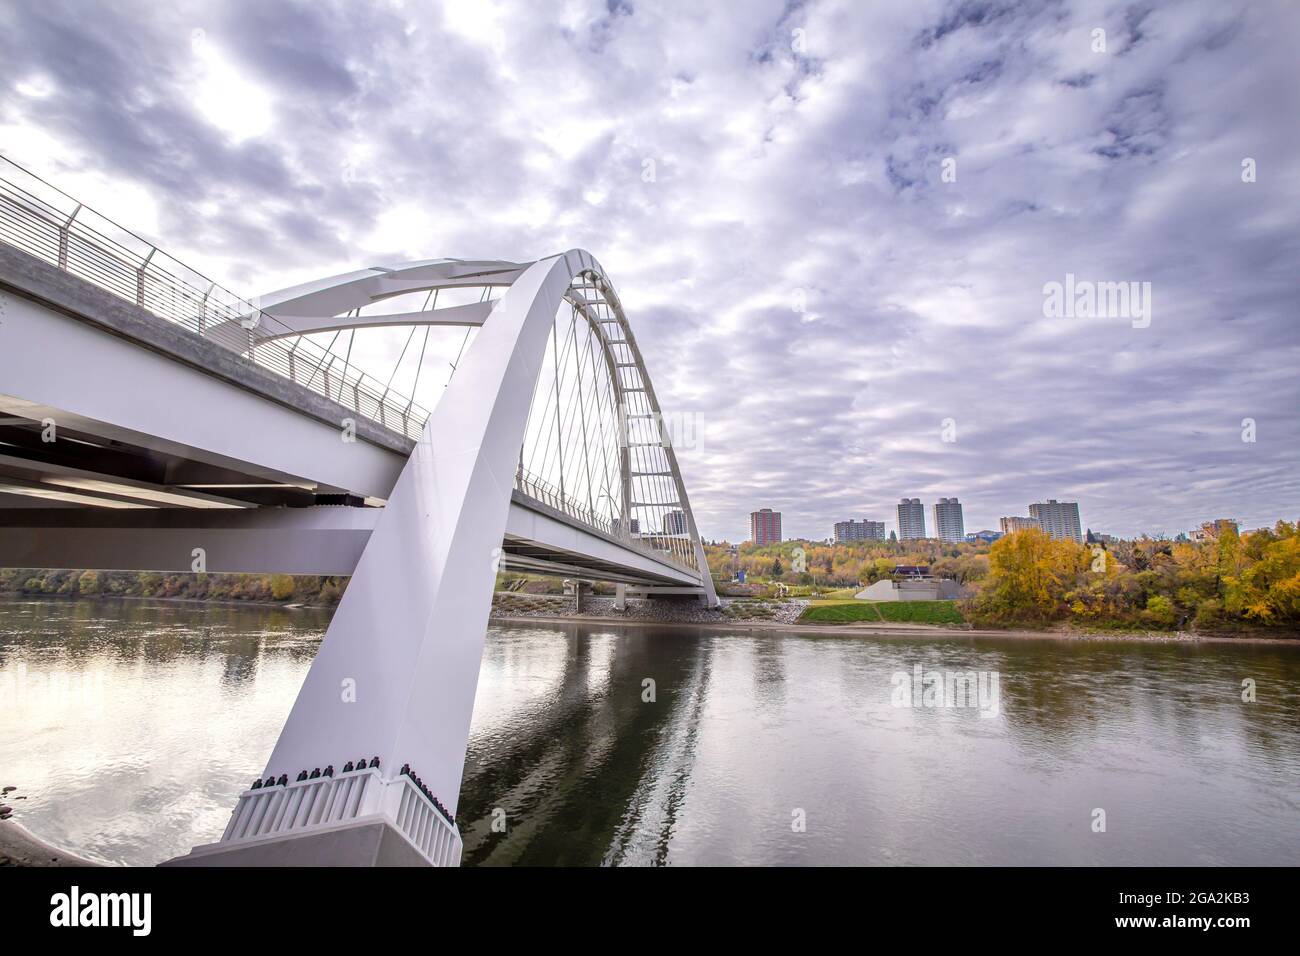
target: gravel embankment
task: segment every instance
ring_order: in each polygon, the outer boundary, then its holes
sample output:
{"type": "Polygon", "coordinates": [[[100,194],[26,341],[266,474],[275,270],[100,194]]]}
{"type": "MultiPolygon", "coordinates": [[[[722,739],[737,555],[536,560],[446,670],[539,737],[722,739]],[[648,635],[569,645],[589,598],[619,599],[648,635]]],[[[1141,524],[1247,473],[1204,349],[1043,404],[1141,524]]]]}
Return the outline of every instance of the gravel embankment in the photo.
{"type": "Polygon", "coordinates": [[[643,623],[710,624],[766,622],[793,624],[809,602],[796,599],[782,601],[722,598],[720,608],[708,608],[692,600],[629,600],[625,611],[617,610],[613,597],[595,596],[584,598],[582,612],[574,613],[572,597],[497,592],[493,600],[492,617],[499,618],[520,616],[531,617],[575,617],[643,623]]]}

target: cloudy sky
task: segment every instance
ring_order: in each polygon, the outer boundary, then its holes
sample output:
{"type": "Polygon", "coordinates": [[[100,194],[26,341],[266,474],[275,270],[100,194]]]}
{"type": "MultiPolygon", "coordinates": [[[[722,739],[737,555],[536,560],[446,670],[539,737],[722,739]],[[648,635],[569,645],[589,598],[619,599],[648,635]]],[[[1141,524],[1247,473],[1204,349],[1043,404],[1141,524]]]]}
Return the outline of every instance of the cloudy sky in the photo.
{"type": "MultiPolygon", "coordinates": [[[[783,510],[786,534],[822,538],[844,517],[893,520],[898,497],[962,499],[969,532],[1049,497],[1080,502],[1084,525],[1117,534],[1185,530],[1209,518],[1233,515],[1250,527],[1300,517],[1300,315],[1300,4],[1289,2],[806,2],[327,3],[72,2],[21,0],[0,6],[0,151],[246,295],[377,262],[442,256],[529,259],[577,246],[592,250],[620,288],[665,411],[696,416],[699,441],[679,454],[704,536],[744,539],[754,507],[783,510]],[[1146,316],[1046,315],[1044,286],[1076,281],[1151,283],[1146,316]]],[[[418,397],[435,401],[461,336],[431,344],[418,397]]],[[[372,332],[363,355],[385,377],[406,333],[372,332]]]]}

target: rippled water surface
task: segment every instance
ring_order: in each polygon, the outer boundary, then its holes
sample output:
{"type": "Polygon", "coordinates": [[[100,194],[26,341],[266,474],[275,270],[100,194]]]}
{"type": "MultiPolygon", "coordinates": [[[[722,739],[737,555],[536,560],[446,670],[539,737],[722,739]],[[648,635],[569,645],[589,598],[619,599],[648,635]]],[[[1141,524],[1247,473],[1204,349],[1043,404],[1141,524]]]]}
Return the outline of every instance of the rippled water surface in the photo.
{"type": "MultiPolygon", "coordinates": [[[[459,814],[467,864],[1300,864],[1300,647],[851,637],[558,624],[493,626],[487,640],[459,814]],[[899,707],[898,672],[910,688],[915,666],[929,672],[996,673],[999,693],[984,708],[899,707]],[[1242,703],[1242,681],[1254,680],[1257,702],[1242,703]],[[490,830],[495,808],[505,810],[506,833],[490,830]],[[1106,831],[1092,832],[1096,809],[1105,810],[1106,831]]],[[[0,784],[19,787],[5,799],[21,822],[52,842],[105,863],[151,864],[218,837],[239,791],[261,770],[329,620],[325,612],[147,602],[0,601],[0,784]]]]}

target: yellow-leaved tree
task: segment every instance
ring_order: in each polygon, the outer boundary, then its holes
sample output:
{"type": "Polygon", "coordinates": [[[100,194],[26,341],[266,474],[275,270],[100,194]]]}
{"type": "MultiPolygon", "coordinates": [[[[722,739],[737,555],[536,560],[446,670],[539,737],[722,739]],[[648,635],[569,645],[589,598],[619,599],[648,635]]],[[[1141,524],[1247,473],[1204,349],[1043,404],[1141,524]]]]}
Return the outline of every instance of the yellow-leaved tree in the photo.
{"type": "Polygon", "coordinates": [[[1031,528],[1006,535],[993,544],[988,555],[989,571],[972,608],[976,618],[989,622],[1013,621],[1044,622],[1063,616],[1067,609],[1065,594],[1090,564],[1090,554],[1083,546],[1069,540],[1054,540],[1040,529],[1031,528]]]}

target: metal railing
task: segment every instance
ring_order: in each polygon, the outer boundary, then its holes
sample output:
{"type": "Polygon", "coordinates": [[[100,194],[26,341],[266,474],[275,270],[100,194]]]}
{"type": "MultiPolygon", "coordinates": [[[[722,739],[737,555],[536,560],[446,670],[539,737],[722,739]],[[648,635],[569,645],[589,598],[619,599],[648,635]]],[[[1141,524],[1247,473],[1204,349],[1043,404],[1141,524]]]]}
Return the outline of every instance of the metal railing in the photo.
{"type": "Polygon", "coordinates": [[[599,514],[580,504],[554,486],[522,468],[517,468],[515,486],[521,494],[590,526],[616,539],[630,547],[653,555],[659,558],[666,558],[692,571],[699,571],[697,564],[681,554],[671,546],[670,541],[676,540],[675,536],[663,534],[634,532],[619,519],[599,514]]]}
{"type": "Polygon", "coordinates": [[[236,295],[1,155],[5,165],[0,173],[0,240],[101,288],[199,336],[227,348],[249,362],[287,378],[407,437],[419,438],[429,412],[368,375],[348,366],[343,358],[302,336],[257,342],[254,329],[287,333],[291,330],[251,302],[236,295]]]}
{"type": "Polygon", "coordinates": [[[405,774],[386,782],[378,769],[362,767],[358,770],[243,791],[220,840],[225,844],[295,835],[305,830],[342,825],[361,818],[388,817],[433,866],[456,866],[461,856],[461,839],[457,829],[405,774]]]}
{"type": "Polygon", "coordinates": [[[402,775],[390,785],[400,788],[400,797],[396,815],[396,825],[434,866],[455,866],[459,864],[462,842],[457,829],[417,786],[409,776],[402,775]]]}
{"type": "Polygon", "coordinates": [[[383,782],[378,770],[363,769],[334,776],[321,776],[280,786],[246,790],[241,796],[222,836],[222,842],[265,838],[311,827],[343,822],[375,812],[378,806],[383,782]]]}

